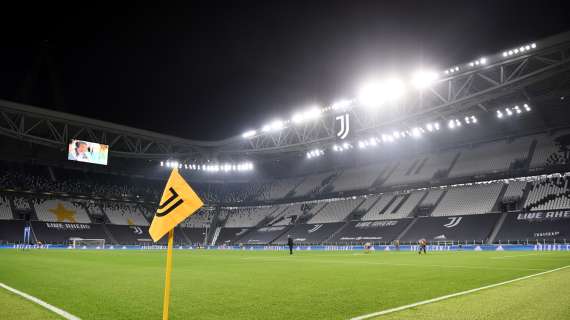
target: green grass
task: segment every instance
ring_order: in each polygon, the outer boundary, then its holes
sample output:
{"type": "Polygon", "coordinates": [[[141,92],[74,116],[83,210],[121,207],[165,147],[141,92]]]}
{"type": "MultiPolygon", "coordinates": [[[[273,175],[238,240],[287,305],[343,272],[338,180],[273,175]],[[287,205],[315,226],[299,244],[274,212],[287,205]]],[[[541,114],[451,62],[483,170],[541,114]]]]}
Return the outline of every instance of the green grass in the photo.
{"type": "MultiPolygon", "coordinates": [[[[411,252],[378,252],[366,255],[358,252],[299,252],[292,256],[278,252],[224,251],[175,251],[172,285],[171,319],[345,319],[540,272],[570,264],[570,254],[566,252],[435,252],[423,257],[411,252]]],[[[0,282],[37,297],[84,319],[161,319],[165,251],[76,251],[58,250],[21,252],[12,250],[0,250],[0,282]]],[[[465,296],[412,309],[384,318],[395,319],[417,318],[436,319],[520,319],[512,310],[559,316],[544,318],[561,319],[569,315],[567,298],[570,294],[570,270],[565,270],[465,296]],[[547,303],[550,298],[558,303],[547,303]]],[[[44,310],[2,290],[0,297],[0,319],[46,318],[44,310]],[[30,312],[24,318],[21,312],[30,312]]]]}

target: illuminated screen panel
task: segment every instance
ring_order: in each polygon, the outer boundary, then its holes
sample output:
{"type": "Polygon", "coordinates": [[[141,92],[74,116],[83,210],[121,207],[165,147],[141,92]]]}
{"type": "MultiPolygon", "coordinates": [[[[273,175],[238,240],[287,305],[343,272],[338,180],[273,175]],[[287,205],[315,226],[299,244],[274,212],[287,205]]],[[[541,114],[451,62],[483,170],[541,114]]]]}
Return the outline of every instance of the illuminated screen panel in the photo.
{"type": "Polygon", "coordinates": [[[108,145],[91,142],[80,140],[72,140],[68,148],[68,160],[98,164],[103,165],[107,165],[108,159],[109,146],[108,145]]]}

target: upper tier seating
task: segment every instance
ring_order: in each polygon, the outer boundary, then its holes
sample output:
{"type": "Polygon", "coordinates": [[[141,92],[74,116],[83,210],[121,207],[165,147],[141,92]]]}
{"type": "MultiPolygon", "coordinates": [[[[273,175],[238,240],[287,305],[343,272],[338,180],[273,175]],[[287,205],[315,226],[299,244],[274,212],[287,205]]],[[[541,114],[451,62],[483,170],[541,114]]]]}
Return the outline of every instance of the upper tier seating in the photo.
{"type": "Polygon", "coordinates": [[[388,168],[384,166],[376,165],[375,165],[346,169],[342,172],[338,176],[333,183],[334,191],[344,191],[361,190],[370,188],[380,175],[384,174],[384,173],[388,168]]]}
{"type": "Polygon", "coordinates": [[[195,213],[191,215],[191,216],[181,223],[181,226],[187,228],[205,228],[205,227],[210,225],[212,221],[214,216],[213,212],[208,210],[201,209],[195,213]]]}
{"type": "Polygon", "coordinates": [[[13,219],[13,217],[10,206],[8,198],[4,196],[0,196],[0,220],[9,220],[13,219]]]}
{"type": "Polygon", "coordinates": [[[35,205],[36,212],[39,220],[41,221],[60,222],[85,223],[92,223],[84,207],[78,203],[57,199],[59,200],[40,200],[35,205]]]}
{"type": "Polygon", "coordinates": [[[419,156],[415,158],[401,161],[396,169],[390,176],[383,185],[387,186],[411,184],[424,181],[428,181],[438,172],[442,171],[447,172],[449,169],[454,159],[457,155],[457,151],[449,151],[445,152],[419,156]]]}
{"type": "Polygon", "coordinates": [[[144,216],[141,210],[134,205],[122,204],[109,204],[104,207],[104,210],[111,223],[117,225],[125,225],[148,226],[149,223],[144,216]]]}
{"type": "Polygon", "coordinates": [[[272,200],[285,198],[303,179],[299,177],[297,178],[283,179],[270,183],[268,187],[267,194],[265,197],[266,200],[272,200]]]}
{"type": "Polygon", "coordinates": [[[456,177],[505,171],[509,169],[512,162],[516,160],[522,160],[527,158],[532,141],[532,137],[525,137],[514,140],[510,143],[504,140],[488,143],[481,144],[471,148],[466,148],[462,150],[460,155],[450,172],[448,177],[456,177]]]}
{"type": "Polygon", "coordinates": [[[497,202],[500,193],[504,183],[491,183],[489,184],[480,184],[464,186],[454,187],[448,189],[447,192],[433,211],[432,216],[451,216],[475,214],[482,214],[492,212],[493,208],[497,202]]]}
{"type": "Polygon", "coordinates": [[[570,131],[564,130],[565,131],[558,132],[552,135],[542,134],[535,137],[537,142],[530,165],[530,168],[544,167],[549,165],[564,164],[569,162],[568,156],[567,135],[570,134],[570,131]]]}
{"type": "Polygon", "coordinates": [[[323,181],[334,173],[328,172],[326,173],[316,174],[307,176],[295,189],[295,196],[305,196],[317,192],[321,189],[323,181]]]}
{"type": "Polygon", "coordinates": [[[570,194],[569,177],[560,177],[558,178],[553,178],[543,179],[535,181],[531,184],[531,188],[524,205],[525,208],[532,211],[545,210],[570,209],[570,194]]]}
{"type": "Polygon", "coordinates": [[[328,202],[324,208],[318,212],[315,216],[310,219],[308,223],[311,224],[327,223],[338,222],[345,220],[347,216],[353,212],[364,200],[363,198],[340,200],[328,202]]]}
{"type": "Polygon", "coordinates": [[[227,219],[225,225],[226,228],[242,228],[253,227],[260,223],[264,219],[270,216],[274,212],[276,211],[276,207],[272,206],[268,206],[264,207],[260,207],[244,208],[227,210],[227,219]]]}

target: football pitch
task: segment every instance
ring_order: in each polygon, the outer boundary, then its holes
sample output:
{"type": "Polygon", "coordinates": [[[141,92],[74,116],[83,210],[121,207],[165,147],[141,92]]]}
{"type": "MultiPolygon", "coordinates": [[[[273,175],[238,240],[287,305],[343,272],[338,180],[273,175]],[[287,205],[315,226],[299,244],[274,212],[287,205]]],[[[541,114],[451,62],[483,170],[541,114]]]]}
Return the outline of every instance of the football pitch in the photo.
{"type": "MultiPolygon", "coordinates": [[[[570,267],[570,252],[430,252],[424,257],[412,252],[375,252],[368,254],[356,251],[336,252],[303,251],[290,256],[284,251],[237,251],[175,250],[172,280],[171,319],[349,319],[464,291],[561,268],[557,270],[517,281],[376,317],[370,319],[570,319],[570,267]]],[[[165,251],[149,251],[33,250],[25,252],[7,249],[0,251],[0,283],[24,292],[83,319],[161,319],[165,261],[165,251]]],[[[57,315],[0,287],[0,319],[58,319],[57,315]]]]}

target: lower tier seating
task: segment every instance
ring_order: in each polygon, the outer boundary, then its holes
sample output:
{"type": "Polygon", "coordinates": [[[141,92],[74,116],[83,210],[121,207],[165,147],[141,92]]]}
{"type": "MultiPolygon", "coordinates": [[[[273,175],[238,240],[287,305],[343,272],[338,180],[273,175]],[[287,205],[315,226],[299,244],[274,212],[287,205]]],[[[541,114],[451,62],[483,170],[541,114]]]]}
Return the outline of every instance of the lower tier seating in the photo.
{"type": "Polygon", "coordinates": [[[353,244],[370,242],[371,243],[388,243],[394,240],[404,229],[410,223],[411,219],[401,219],[397,220],[367,221],[352,221],[337,234],[333,238],[328,241],[331,243],[340,243],[353,244]]]}
{"type": "Polygon", "coordinates": [[[416,242],[421,239],[425,239],[431,242],[438,241],[462,241],[473,242],[471,241],[481,242],[486,241],[497,221],[499,214],[487,214],[483,215],[454,216],[442,217],[425,217],[417,218],[417,220],[400,240],[403,242],[416,242]]]}

